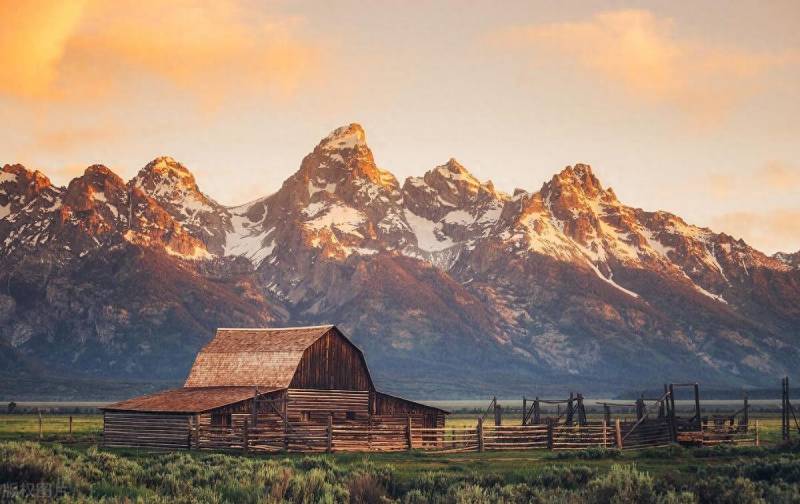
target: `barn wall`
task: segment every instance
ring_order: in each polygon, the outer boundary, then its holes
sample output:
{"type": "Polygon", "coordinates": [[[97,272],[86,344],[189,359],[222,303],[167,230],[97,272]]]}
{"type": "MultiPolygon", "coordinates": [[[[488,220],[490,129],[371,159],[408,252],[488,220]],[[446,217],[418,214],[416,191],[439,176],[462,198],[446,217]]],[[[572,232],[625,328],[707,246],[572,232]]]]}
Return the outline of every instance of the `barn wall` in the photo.
{"type": "Polygon", "coordinates": [[[208,427],[212,425],[212,418],[216,415],[230,415],[231,424],[236,427],[241,428],[246,420],[250,426],[267,427],[277,430],[283,431],[283,419],[282,414],[284,410],[285,391],[277,391],[275,392],[259,394],[259,398],[256,422],[253,422],[253,401],[250,399],[217,408],[210,411],[197,415],[197,424],[202,427],[208,427]]]}
{"type": "Polygon", "coordinates": [[[369,390],[371,386],[370,376],[360,352],[335,330],[330,330],[309,347],[305,351],[290,385],[291,389],[359,390],[369,390]]]}
{"type": "Polygon", "coordinates": [[[190,415],[184,414],[164,414],[152,413],[105,411],[104,415],[103,438],[104,447],[133,447],[179,449],[188,449],[190,432],[190,415]]]}
{"type": "Polygon", "coordinates": [[[445,422],[445,414],[441,410],[411,401],[387,395],[379,392],[374,392],[374,418],[381,419],[381,423],[394,423],[407,417],[411,417],[415,428],[418,421],[422,423],[421,427],[443,427],[445,422]]]}
{"type": "Polygon", "coordinates": [[[351,422],[369,422],[369,409],[370,391],[289,389],[288,394],[287,412],[289,423],[317,423],[327,425],[328,416],[332,414],[334,423],[339,424],[351,422]]]}

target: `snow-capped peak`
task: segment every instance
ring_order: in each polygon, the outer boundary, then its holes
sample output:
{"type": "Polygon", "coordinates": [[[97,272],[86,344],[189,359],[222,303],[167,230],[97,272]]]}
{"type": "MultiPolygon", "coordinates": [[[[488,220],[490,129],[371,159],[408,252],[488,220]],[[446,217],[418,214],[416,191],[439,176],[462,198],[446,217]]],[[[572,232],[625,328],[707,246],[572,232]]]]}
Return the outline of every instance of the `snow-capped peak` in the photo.
{"type": "Polygon", "coordinates": [[[353,149],[360,146],[366,146],[366,140],[365,133],[361,125],[352,122],[351,124],[337,128],[321,141],[317,148],[326,151],[348,149],[353,149]]]}

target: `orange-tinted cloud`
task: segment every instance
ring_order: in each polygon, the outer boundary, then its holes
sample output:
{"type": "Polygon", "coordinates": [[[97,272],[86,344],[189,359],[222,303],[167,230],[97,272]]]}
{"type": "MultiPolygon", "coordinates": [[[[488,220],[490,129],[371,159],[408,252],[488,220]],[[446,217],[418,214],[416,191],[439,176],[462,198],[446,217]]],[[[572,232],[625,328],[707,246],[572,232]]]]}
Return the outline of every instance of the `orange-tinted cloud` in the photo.
{"type": "Polygon", "coordinates": [[[757,178],[762,180],[772,189],[778,191],[792,191],[800,189],[800,167],[791,165],[781,161],[774,161],[767,162],[757,173],[757,178]]]}
{"type": "Polygon", "coordinates": [[[707,187],[715,198],[720,199],[726,199],[734,193],[736,189],[736,184],[734,179],[729,175],[711,174],[707,176],[707,187]]]}
{"type": "Polygon", "coordinates": [[[112,91],[124,96],[138,92],[142,87],[168,84],[209,104],[240,93],[267,93],[282,94],[291,92],[313,67],[318,50],[315,44],[298,36],[299,19],[270,15],[262,11],[263,4],[253,3],[247,9],[241,0],[159,2],[154,0],[83,1],[73,2],[37,0],[30,2],[0,1],[0,18],[14,20],[0,32],[0,61],[5,74],[13,77],[0,80],[0,92],[13,96],[64,99],[96,98],[112,91]]]}
{"type": "Polygon", "coordinates": [[[708,189],[717,200],[724,200],[746,198],[756,192],[774,194],[785,194],[800,190],[800,167],[778,160],[771,160],[755,170],[740,170],[735,173],[711,173],[705,177],[706,181],[703,187],[708,189]]]}
{"type": "Polygon", "coordinates": [[[621,10],[600,13],[585,21],[520,26],[507,29],[494,35],[493,40],[505,47],[521,47],[528,51],[542,51],[546,53],[569,56],[590,71],[620,85],[633,96],[648,101],[676,106],[703,123],[715,121],[740,100],[755,89],[759,78],[769,69],[792,62],[797,62],[797,54],[779,54],[757,53],[734,48],[713,47],[698,41],[682,40],[673,33],[673,20],[660,18],[647,10],[621,10]]]}
{"type": "Polygon", "coordinates": [[[86,146],[101,143],[108,143],[120,139],[126,129],[120,125],[104,122],[95,125],[87,126],[71,126],[63,128],[52,128],[44,129],[36,133],[33,141],[29,148],[32,152],[59,153],[67,153],[86,146]]]}
{"type": "Polygon", "coordinates": [[[64,54],[67,43],[81,20],[87,1],[67,1],[33,0],[28,1],[0,0],[0,17],[3,21],[0,31],[0,66],[3,70],[3,77],[0,81],[0,92],[17,96],[30,97],[40,96],[49,92],[58,74],[58,65],[64,54]]]}
{"type": "Polygon", "coordinates": [[[721,215],[712,219],[712,228],[728,233],[736,237],[740,237],[750,244],[762,250],[768,250],[792,252],[800,249],[800,209],[782,209],[769,212],[734,212],[721,215]]]}

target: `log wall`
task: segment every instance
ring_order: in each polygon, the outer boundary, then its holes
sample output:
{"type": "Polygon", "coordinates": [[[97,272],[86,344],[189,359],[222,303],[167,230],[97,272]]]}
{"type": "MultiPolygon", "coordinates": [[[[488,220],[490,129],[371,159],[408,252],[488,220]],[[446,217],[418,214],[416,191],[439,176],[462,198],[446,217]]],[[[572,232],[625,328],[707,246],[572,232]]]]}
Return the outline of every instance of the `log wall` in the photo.
{"type": "Polygon", "coordinates": [[[107,447],[131,447],[176,449],[189,449],[191,426],[191,415],[183,414],[166,414],[131,412],[116,412],[109,411],[104,412],[103,445],[107,447]]]}
{"type": "Polygon", "coordinates": [[[318,423],[327,425],[328,417],[332,413],[335,423],[344,423],[350,421],[368,422],[369,416],[370,395],[368,390],[361,391],[343,390],[326,390],[288,389],[287,394],[287,414],[289,423],[318,423]],[[348,419],[348,411],[352,418],[348,419]]]}

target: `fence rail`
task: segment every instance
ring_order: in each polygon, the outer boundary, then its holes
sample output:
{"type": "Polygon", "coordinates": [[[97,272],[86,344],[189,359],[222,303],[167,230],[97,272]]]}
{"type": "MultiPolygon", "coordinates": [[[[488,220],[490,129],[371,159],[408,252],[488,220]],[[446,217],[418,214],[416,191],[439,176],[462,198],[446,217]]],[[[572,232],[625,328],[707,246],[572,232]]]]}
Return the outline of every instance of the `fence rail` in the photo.
{"type": "MultiPolygon", "coordinates": [[[[233,427],[192,426],[190,434],[189,447],[204,450],[328,452],[418,450],[435,453],[450,453],[476,451],[546,449],[553,450],[576,450],[590,448],[640,449],[667,445],[673,441],[668,422],[662,418],[631,423],[617,421],[610,425],[605,422],[569,426],[555,423],[519,426],[484,426],[480,420],[476,427],[411,427],[410,421],[407,425],[333,424],[290,424],[285,431],[269,427],[251,427],[238,425],[233,427]]],[[[693,433],[700,444],[758,444],[757,428],[749,431],[693,433]]]]}

